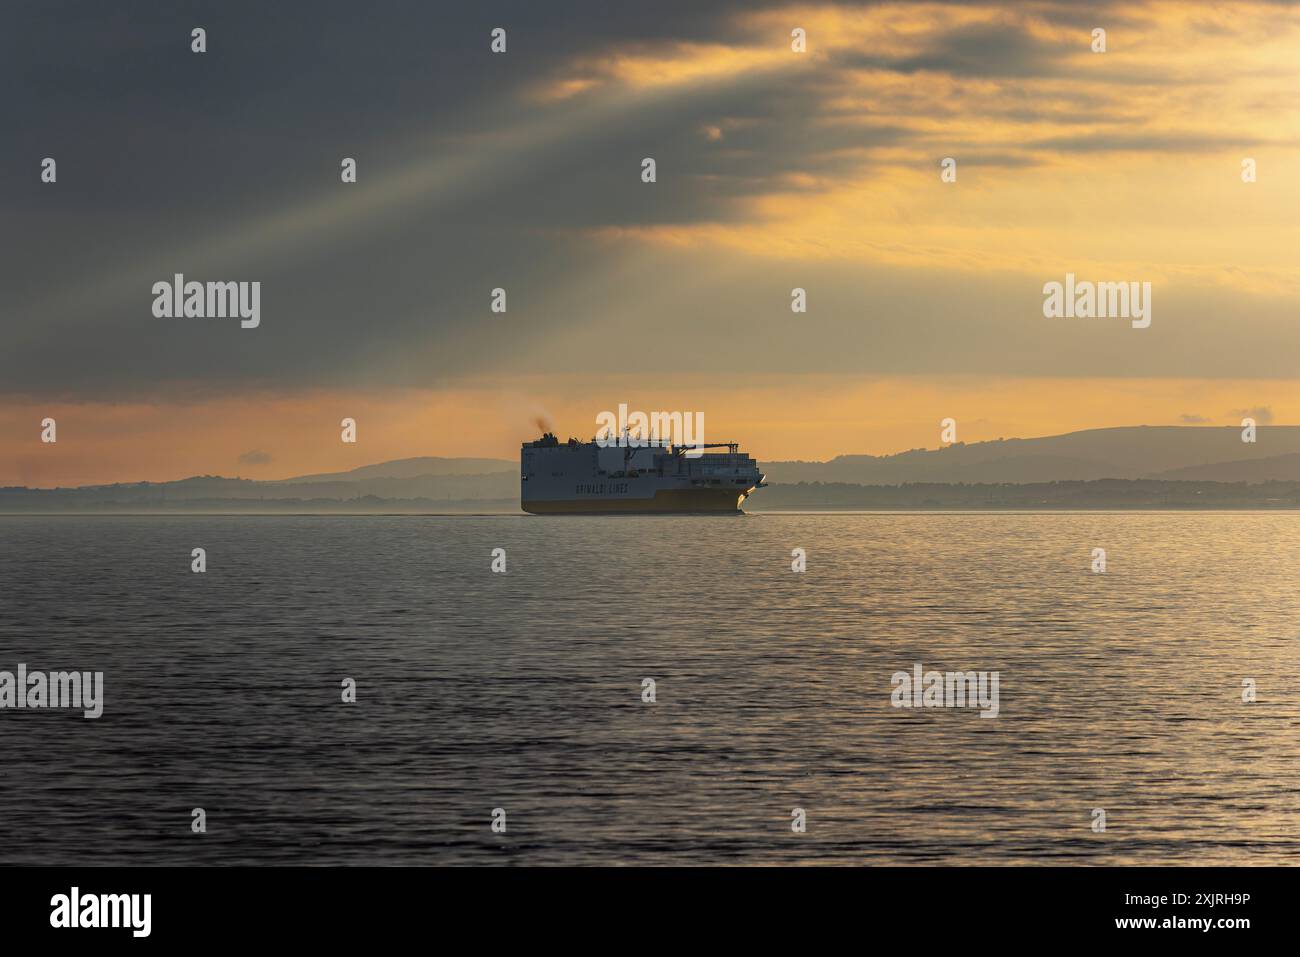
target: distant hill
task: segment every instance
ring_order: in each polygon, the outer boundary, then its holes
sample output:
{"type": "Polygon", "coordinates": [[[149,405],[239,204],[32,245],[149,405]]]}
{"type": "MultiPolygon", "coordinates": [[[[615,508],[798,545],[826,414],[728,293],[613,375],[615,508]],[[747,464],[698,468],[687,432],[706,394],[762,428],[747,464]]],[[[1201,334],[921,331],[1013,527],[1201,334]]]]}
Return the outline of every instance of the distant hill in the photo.
{"type": "Polygon", "coordinates": [[[1291,482],[1300,481],[1300,452],[1255,460],[1228,461],[1169,470],[1152,477],[1180,481],[1249,482],[1291,482]]]}
{"type": "Polygon", "coordinates": [[[428,456],[403,459],[359,467],[349,471],[308,475],[279,480],[274,484],[350,481],[379,478],[414,478],[424,476],[458,476],[507,472],[514,474],[518,469],[518,463],[514,461],[488,458],[449,458],[428,456]]]}
{"type": "Polygon", "coordinates": [[[1265,426],[1258,429],[1256,443],[1243,443],[1239,427],[1168,427],[1140,426],[1081,431],[1057,436],[962,443],[935,450],[918,449],[887,456],[843,455],[826,462],[776,461],[762,464],[770,483],[835,482],[874,485],[895,485],[905,483],[1023,483],[1064,481],[1086,481],[1107,478],[1178,478],[1232,481],[1290,480],[1299,478],[1290,459],[1300,455],[1300,426],[1265,426]]]}
{"type": "Polygon", "coordinates": [[[65,489],[0,488],[0,512],[47,511],[191,511],[195,510],[396,511],[465,511],[488,505],[501,509],[517,509],[519,488],[518,465],[506,460],[421,457],[377,464],[346,471],[267,481],[201,475],[177,481],[126,483],[65,489]]]}
{"type": "MultiPolygon", "coordinates": [[[[1122,508],[1127,507],[1294,508],[1300,506],[1300,426],[1261,426],[1255,444],[1242,443],[1238,427],[1136,427],[1091,430],[1041,438],[998,440],[880,456],[843,455],[826,462],[772,462],[762,465],[771,485],[747,501],[746,510],[781,508],[1122,508]]],[[[419,457],[369,465],[343,472],[314,474],[270,481],[203,475],[172,482],[119,484],[65,489],[0,488],[0,512],[118,512],[141,511],[449,512],[518,510],[519,482],[517,462],[502,459],[419,457]]]]}

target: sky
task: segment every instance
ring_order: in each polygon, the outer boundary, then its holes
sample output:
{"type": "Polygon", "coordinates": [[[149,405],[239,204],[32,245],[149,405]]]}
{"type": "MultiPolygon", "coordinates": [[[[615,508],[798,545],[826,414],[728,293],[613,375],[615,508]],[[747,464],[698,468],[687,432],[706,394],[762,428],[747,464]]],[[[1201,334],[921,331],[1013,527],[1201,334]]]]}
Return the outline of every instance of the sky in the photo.
{"type": "Polygon", "coordinates": [[[763,461],[938,446],[941,418],[954,418],[962,442],[1136,424],[1300,424],[1300,8],[1288,3],[966,3],[594,2],[291,4],[188,2],[113,4],[45,0],[7,5],[0,40],[0,111],[0,485],[56,486],[217,474],[272,479],[421,455],[513,457],[544,421],[563,435],[590,436],[602,410],[702,411],[708,440],[735,440],[763,461]],[[1124,318],[1045,318],[1043,286],[1070,273],[1082,280],[1151,283],[1151,326],[1137,330],[1124,318]],[[179,273],[191,280],[261,282],[261,321],[154,316],[152,286],[179,273]],[[357,443],[340,442],[342,418],[357,420],[357,443]],[[356,159],[357,182],[341,182],[342,158],[356,159]],[[57,420],[57,443],[40,441],[45,417],[57,420]],[[207,30],[207,52],[191,52],[193,28],[207,30]],[[792,289],[806,289],[807,312],[791,311],[792,289]],[[493,28],[506,30],[506,53],[490,51],[493,28]],[[56,159],[57,181],[41,182],[43,158],[56,159]],[[656,182],[642,182],[643,158],[656,160],[656,182]],[[506,312],[490,310],[496,287],[506,289],[506,312]],[[955,183],[939,175],[946,157],[956,159],[955,183]],[[1106,30],[1106,52],[1092,50],[1094,28],[1106,30]],[[806,51],[791,50],[793,29],[805,31],[806,51]],[[1243,183],[1244,159],[1255,160],[1256,181],[1243,183]]]}

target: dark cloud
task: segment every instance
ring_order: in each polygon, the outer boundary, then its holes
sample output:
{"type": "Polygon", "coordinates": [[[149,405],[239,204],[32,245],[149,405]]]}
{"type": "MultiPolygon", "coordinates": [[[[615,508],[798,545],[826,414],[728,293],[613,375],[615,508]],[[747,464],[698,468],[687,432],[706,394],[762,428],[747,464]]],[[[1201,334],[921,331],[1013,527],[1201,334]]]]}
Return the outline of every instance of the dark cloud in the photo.
{"type": "Polygon", "coordinates": [[[1185,413],[1179,416],[1181,423],[1192,425],[1209,423],[1211,419],[1199,415],[1185,413]]]}
{"type": "Polygon", "coordinates": [[[0,377],[5,389],[95,395],[155,389],[172,380],[190,390],[388,382],[390,368],[400,368],[408,384],[427,384],[443,374],[492,368],[505,355],[573,322],[573,315],[536,306],[558,284],[582,284],[589,271],[617,268],[570,234],[583,228],[732,221],[738,200],[781,186],[792,173],[831,177],[868,168],[871,150],[900,142],[906,130],[892,124],[818,129],[817,80],[758,75],[692,89],[689,96],[647,94],[602,108],[580,100],[541,107],[532,99],[537,87],[612,44],[725,38],[730,11],[693,4],[571,4],[568,15],[532,3],[379,7],[339,3],[317,5],[308,16],[254,3],[183,4],[142,8],[127,17],[101,4],[37,4],[10,37],[19,55],[0,61],[0,83],[37,94],[4,99],[6,228],[25,240],[0,262],[8,304],[0,377]],[[152,284],[180,272],[190,279],[261,281],[263,325],[251,331],[217,320],[159,320],[150,314],[152,284]],[[489,291],[506,286],[513,311],[499,319],[487,310],[489,291]],[[313,217],[346,196],[357,210],[312,227],[313,217]],[[508,54],[488,52],[489,30],[500,23],[510,30],[508,54]],[[60,163],[57,185],[39,183],[39,159],[50,154],[60,163]],[[357,158],[359,183],[339,183],[339,160],[357,158]],[[208,30],[208,53],[190,53],[190,28],[208,30]],[[644,155],[659,163],[659,183],[639,182],[644,155]],[[717,123],[728,132],[714,143],[699,131],[717,123]],[[387,199],[391,185],[414,177],[415,186],[387,199]]]}
{"type": "MultiPolygon", "coordinates": [[[[0,228],[3,232],[0,390],[45,395],[236,392],[257,387],[424,385],[479,371],[574,371],[607,366],[616,355],[640,362],[669,342],[675,368],[715,369],[718,356],[738,357],[746,369],[956,370],[965,366],[1041,373],[1043,354],[1067,353],[1070,371],[1108,373],[1205,365],[1184,336],[1215,332],[1192,320],[1139,341],[1120,359],[1094,329],[1023,324],[1040,306],[1015,286],[878,267],[793,263],[592,243],[583,230],[739,222],[754,196],[812,188],[806,180],[868,179],[883,152],[912,147],[918,166],[955,154],[963,165],[1016,168],[1041,162],[1034,151],[1211,148],[1239,140],[1114,132],[947,153],[935,132],[916,133],[905,112],[879,117],[832,105],[849,72],[863,68],[1014,80],[1057,74],[1064,46],[1039,40],[1012,24],[969,27],[937,35],[916,56],[834,54],[814,69],[722,77],[679,89],[540,104],[539,90],[616,50],[658,51],[677,43],[748,42],[736,14],[785,3],[697,0],[368,4],[328,0],[307,6],[217,0],[119,6],[84,0],[25,4],[4,18],[0,89],[24,93],[0,97],[0,228]],[[262,326],[251,331],[224,320],[154,319],[150,286],[178,272],[191,279],[261,281],[262,326]],[[810,317],[792,323],[787,298],[792,285],[813,286],[810,317]],[[492,26],[509,30],[509,53],[494,57],[487,44],[492,26]],[[500,285],[509,293],[506,315],[489,312],[489,292],[500,285]],[[359,183],[339,183],[339,160],[357,158],[359,183]],[[58,184],[39,183],[39,161],[58,159],[58,184]],[[659,183],[639,182],[643,156],[657,159],[659,183]],[[208,53],[189,52],[193,26],[208,30],[208,53]]],[[[1258,311],[1260,363],[1280,363],[1294,345],[1268,307],[1258,311]]],[[[985,105],[989,115],[1032,122],[1043,109],[1011,82],[985,105]]],[[[1052,122],[1086,123],[1087,99],[1062,93],[1052,122]]],[[[1035,8],[1054,22],[1090,19],[1064,3],[1035,8]]]]}
{"type": "Polygon", "coordinates": [[[268,453],[258,450],[252,450],[241,454],[238,458],[238,463],[242,465],[264,465],[269,464],[272,460],[272,456],[268,453]]]}
{"type": "Polygon", "coordinates": [[[885,61],[889,68],[906,73],[923,71],[940,72],[959,77],[1012,77],[1021,78],[1054,76],[1065,72],[1064,57],[1076,49],[1062,43],[1044,41],[1025,32],[1014,23],[993,23],[969,26],[948,32],[929,44],[926,52],[916,56],[885,61]]]}

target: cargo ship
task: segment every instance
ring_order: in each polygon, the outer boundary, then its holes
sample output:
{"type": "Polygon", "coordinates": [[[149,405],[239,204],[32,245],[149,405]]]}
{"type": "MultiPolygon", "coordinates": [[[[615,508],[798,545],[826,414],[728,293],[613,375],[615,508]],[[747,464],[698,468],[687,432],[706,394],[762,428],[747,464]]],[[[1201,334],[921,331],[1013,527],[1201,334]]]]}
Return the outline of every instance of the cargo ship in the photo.
{"type": "Polygon", "coordinates": [[[738,443],[706,443],[693,446],[673,445],[650,440],[640,444],[585,442],[571,438],[563,444],[549,431],[538,440],[524,443],[521,448],[521,508],[534,514],[740,513],[740,507],[749,495],[766,484],[754,458],[738,451],[738,443]],[[725,448],[726,452],[705,452],[700,450],[725,448]]]}

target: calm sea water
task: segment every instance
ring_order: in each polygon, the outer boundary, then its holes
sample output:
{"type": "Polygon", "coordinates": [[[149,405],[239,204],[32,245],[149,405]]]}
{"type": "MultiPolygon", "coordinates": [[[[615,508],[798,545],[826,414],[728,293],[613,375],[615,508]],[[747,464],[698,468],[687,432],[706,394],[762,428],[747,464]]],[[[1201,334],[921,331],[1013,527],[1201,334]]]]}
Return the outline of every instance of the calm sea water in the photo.
{"type": "Polygon", "coordinates": [[[0,862],[29,864],[1054,863],[1283,864],[1300,858],[1300,516],[1295,513],[763,514],[736,518],[332,517],[36,517],[0,519],[0,668],[103,670],[106,708],[98,721],[56,711],[0,711],[0,862]],[[927,669],[1000,671],[1000,716],[982,720],[976,710],[891,708],[891,675],[921,662],[927,669]],[[507,549],[507,574],[490,573],[491,549],[507,549]],[[207,573],[190,572],[191,548],[207,549],[207,573]],[[1091,573],[1092,548],[1108,550],[1108,573],[1091,573]],[[357,680],[358,703],[341,703],[342,678],[357,680]],[[806,809],[807,834],[791,833],[792,808],[806,809]],[[191,809],[206,810],[207,834],[191,833],[191,809]],[[808,550],[807,573],[790,571],[794,547],[808,550]],[[1242,703],[1242,679],[1257,681],[1258,702],[1242,703]],[[491,832],[492,809],[506,810],[507,833],[491,832]],[[656,679],[657,703],[640,700],[645,677],[656,679]],[[1106,832],[1092,832],[1093,808],[1106,810],[1106,832]]]}

